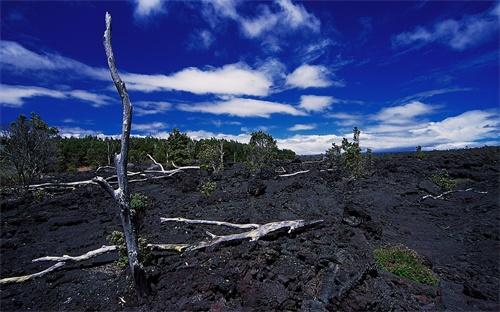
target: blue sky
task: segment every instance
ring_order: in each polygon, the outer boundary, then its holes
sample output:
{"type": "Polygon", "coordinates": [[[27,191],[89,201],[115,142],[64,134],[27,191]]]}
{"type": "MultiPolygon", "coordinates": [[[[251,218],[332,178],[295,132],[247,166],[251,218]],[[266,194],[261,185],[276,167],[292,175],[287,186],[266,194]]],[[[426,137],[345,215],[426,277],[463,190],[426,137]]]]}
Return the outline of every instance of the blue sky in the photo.
{"type": "Polygon", "coordinates": [[[321,153],[344,136],[351,137],[352,126],[361,128],[361,145],[377,151],[412,150],[419,144],[426,149],[444,149],[499,144],[499,29],[500,5],[496,2],[341,2],[329,1],[294,2],[287,0],[268,2],[217,1],[165,2],[154,0],[123,2],[1,2],[0,87],[1,125],[6,126],[21,113],[37,112],[50,124],[59,127],[63,136],[114,135],[120,133],[121,105],[108,73],[102,41],[105,11],[109,11],[113,18],[113,46],[119,71],[127,85],[134,108],[133,134],[165,137],[176,126],[194,138],[221,137],[247,142],[252,131],[265,130],[276,138],[280,147],[289,148],[301,154],[321,153]]]}

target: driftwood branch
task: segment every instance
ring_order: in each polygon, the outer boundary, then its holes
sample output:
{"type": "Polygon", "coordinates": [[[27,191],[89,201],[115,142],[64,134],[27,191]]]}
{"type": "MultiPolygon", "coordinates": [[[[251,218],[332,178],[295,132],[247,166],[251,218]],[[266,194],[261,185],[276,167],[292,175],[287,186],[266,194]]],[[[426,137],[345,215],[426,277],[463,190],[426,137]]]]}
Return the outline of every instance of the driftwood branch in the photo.
{"type": "Polygon", "coordinates": [[[84,261],[89,259],[111,251],[117,250],[119,246],[113,245],[107,246],[105,245],[99,248],[88,252],[82,255],[78,256],[70,256],[66,255],[60,256],[49,256],[33,259],[32,262],[42,262],[44,261],[57,262],[57,263],[46,269],[40,272],[28,275],[0,279],[0,284],[20,283],[42,276],[58,269],[66,264],[66,262],[77,262],[84,261]]]}
{"type": "Polygon", "coordinates": [[[283,174],[279,175],[279,177],[287,177],[294,176],[300,174],[302,174],[310,172],[310,170],[302,170],[304,171],[293,172],[295,173],[283,174]]]}
{"type": "Polygon", "coordinates": [[[118,250],[118,246],[114,245],[107,246],[105,245],[100,248],[90,251],[82,255],[78,256],[70,256],[66,255],[60,256],[49,256],[33,259],[32,262],[50,261],[57,262],[68,262],[66,261],[78,262],[86,260],[108,252],[118,250]]]}
{"type": "Polygon", "coordinates": [[[152,160],[154,164],[160,167],[161,171],[161,172],[165,172],[165,170],[162,164],[157,162],[150,154],[149,154],[146,155],[152,160]]]}
{"type": "Polygon", "coordinates": [[[236,228],[251,228],[251,230],[241,233],[226,235],[217,235],[207,232],[210,238],[207,240],[197,243],[188,245],[184,244],[150,244],[152,248],[156,248],[160,250],[178,250],[180,247],[181,250],[192,251],[214,246],[225,242],[249,239],[251,241],[256,241],[269,234],[282,229],[288,229],[288,233],[303,227],[323,222],[323,220],[306,221],[302,220],[282,221],[266,223],[262,225],[256,224],[236,224],[218,221],[200,220],[196,220],[181,218],[161,218],[161,222],[170,222],[170,221],[195,224],[221,225],[236,228]],[[163,249],[159,246],[167,246],[163,249]]]}
{"type": "Polygon", "coordinates": [[[486,194],[489,192],[483,191],[478,191],[474,190],[471,188],[466,188],[468,189],[459,190],[455,190],[447,191],[441,194],[435,196],[433,195],[426,195],[422,197],[422,200],[424,200],[428,198],[436,199],[444,199],[444,195],[445,196],[452,193],[461,192],[472,192],[480,194],[486,194]]]}
{"type": "Polygon", "coordinates": [[[65,262],[59,262],[42,271],[33,274],[15,277],[4,278],[0,279],[0,283],[1,285],[13,283],[21,283],[35,278],[40,277],[58,269],[59,268],[65,265],[65,262]]]}
{"type": "Polygon", "coordinates": [[[179,218],[181,217],[173,218],[165,218],[161,217],[160,220],[161,223],[170,222],[179,222],[191,224],[201,224],[214,225],[225,226],[242,229],[257,228],[261,226],[258,224],[238,224],[221,221],[201,220],[191,219],[179,218]]]}
{"type": "Polygon", "coordinates": [[[181,252],[183,251],[191,245],[188,244],[148,244],[147,247],[153,250],[170,251],[174,251],[181,252]]]}

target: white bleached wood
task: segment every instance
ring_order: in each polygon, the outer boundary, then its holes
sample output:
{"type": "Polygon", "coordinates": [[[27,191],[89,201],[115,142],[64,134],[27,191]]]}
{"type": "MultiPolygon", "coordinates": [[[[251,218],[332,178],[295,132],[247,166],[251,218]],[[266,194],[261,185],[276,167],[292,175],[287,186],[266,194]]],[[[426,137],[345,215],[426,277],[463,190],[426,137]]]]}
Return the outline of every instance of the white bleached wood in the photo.
{"type": "Polygon", "coordinates": [[[459,190],[455,190],[447,191],[441,194],[435,196],[433,195],[426,195],[422,197],[422,200],[429,198],[436,199],[443,199],[444,196],[452,193],[461,192],[472,192],[480,194],[486,194],[489,192],[483,191],[478,191],[474,190],[471,188],[466,188],[468,189],[459,190]]]}
{"type": "Polygon", "coordinates": [[[279,175],[279,177],[287,177],[294,176],[300,174],[302,174],[310,172],[310,170],[302,170],[304,171],[300,171],[292,173],[279,175]]]}
{"type": "Polygon", "coordinates": [[[202,220],[192,219],[188,219],[179,217],[171,218],[167,218],[161,217],[160,220],[161,223],[170,222],[179,222],[191,224],[200,224],[215,225],[224,226],[243,229],[256,228],[257,228],[261,225],[257,224],[238,224],[221,221],[202,220]]]}
{"type": "Polygon", "coordinates": [[[3,285],[13,283],[21,283],[44,275],[56,270],[61,267],[65,265],[65,262],[59,262],[42,271],[33,274],[15,277],[4,278],[0,279],[0,284],[3,285]]]}
{"type": "Polygon", "coordinates": [[[65,262],[69,261],[76,262],[84,261],[89,259],[111,251],[114,251],[118,249],[118,246],[114,245],[107,246],[105,245],[100,248],[93,250],[79,256],[70,256],[66,255],[60,256],[47,256],[39,258],[33,259],[32,262],[50,261],[59,262],[65,262]]]}
{"type": "Polygon", "coordinates": [[[149,154],[146,155],[153,161],[153,163],[160,167],[161,171],[161,172],[165,172],[165,170],[162,164],[159,163],[149,154]]]}

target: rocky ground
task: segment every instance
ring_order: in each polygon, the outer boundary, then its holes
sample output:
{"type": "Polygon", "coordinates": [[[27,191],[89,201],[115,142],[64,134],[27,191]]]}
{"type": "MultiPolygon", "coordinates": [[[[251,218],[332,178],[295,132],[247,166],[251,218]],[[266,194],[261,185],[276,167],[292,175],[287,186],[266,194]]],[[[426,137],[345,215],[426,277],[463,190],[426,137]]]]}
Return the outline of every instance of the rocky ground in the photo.
{"type": "MultiPolygon", "coordinates": [[[[372,174],[358,180],[340,179],[330,172],[320,172],[321,164],[296,162],[283,165],[288,172],[311,169],[308,173],[279,179],[273,170],[263,170],[254,178],[240,165],[231,166],[218,178],[216,191],[208,198],[199,192],[199,185],[209,175],[203,171],[189,171],[164,180],[132,184],[132,191],[146,194],[152,200],[141,219],[141,235],[152,243],[194,243],[206,238],[205,230],[218,234],[236,232],[227,228],[176,223],[160,224],[160,217],[182,217],[244,223],[264,223],[272,221],[300,219],[312,220],[323,219],[323,223],[292,234],[281,232],[257,242],[241,242],[195,252],[157,254],[148,270],[153,292],[147,300],[138,302],[126,272],[115,265],[116,253],[107,254],[89,261],[65,266],[60,271],[20,284],[2,285],[0,289],[1,311],[28,310],[106,310],[161,311],[194,310],[227,311],[436,310],[460,311],[499,310],[499,230],[499,148],[484,148],[457,151],[427,153],[422,161],[410,154],[376,156],[372,174]],[[373,249],[387,244],[403,244],[417,251],[440,279],[437,287],[422,285],[383,271],[374,262],[373,249]],[[458,182],[456,189],[471,188],[489,193],[459,192],[450,194],[443,199],[421,198],[426,195],[442,193],[428,177],[444,168],[458,182]]],[[[106,244],[106,235],[121,228],[116,206],[109,196],[97,186],[86,186],[75,190],[48,195],[37,201],[30,197],[20,198],[4,194],[1,200],[0,277],[8,277],[37,272],[49,266],[45,263],[31,263],[32,259],[46,255],[81,254],[106,244]]],[[[71,177],[76,180],[89,178],[83,174],[71,177]]]]}

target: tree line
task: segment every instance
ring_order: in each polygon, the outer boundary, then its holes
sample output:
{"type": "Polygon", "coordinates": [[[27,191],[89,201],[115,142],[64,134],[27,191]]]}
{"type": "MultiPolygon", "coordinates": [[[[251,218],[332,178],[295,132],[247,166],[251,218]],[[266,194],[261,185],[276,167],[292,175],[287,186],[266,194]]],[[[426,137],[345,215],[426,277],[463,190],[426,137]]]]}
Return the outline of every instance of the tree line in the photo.
{"type": "MultiPolygon", "coordinates": [[[[49,126],[41,117],[33,112],[29,118],[21,114],[1,136],[0,163],[2,170],[2,184],[8,180],[26,185],[44,173],[53,172],[74,172],[83,167],[95,168],[107,165],[114,166],[113,155],[119,152],[120,144],[120,138],[88,136],[81,138],[72,137],[64,138],[60,136],[57,128],[49,126]]],[[[148,162],[148,154],[152,156],[155,160],[168,166],[173,163],[177,165],[200,164],[211,170],[217,171],[223,169],[223,165],[229,163],[243,162],[252,167],[259,167],[273,160],[283,160],[295,158],[295,152],[285,149],[278,149],[276,142],[271,135],[260,131],[252,133],[250,142],[247,144],[231,140],[213,138],[194,140],[178,129],[173,129],[168,138],[164,139],[153,137],[130,137],[129,163],[136,165],[148,162]]]]}

